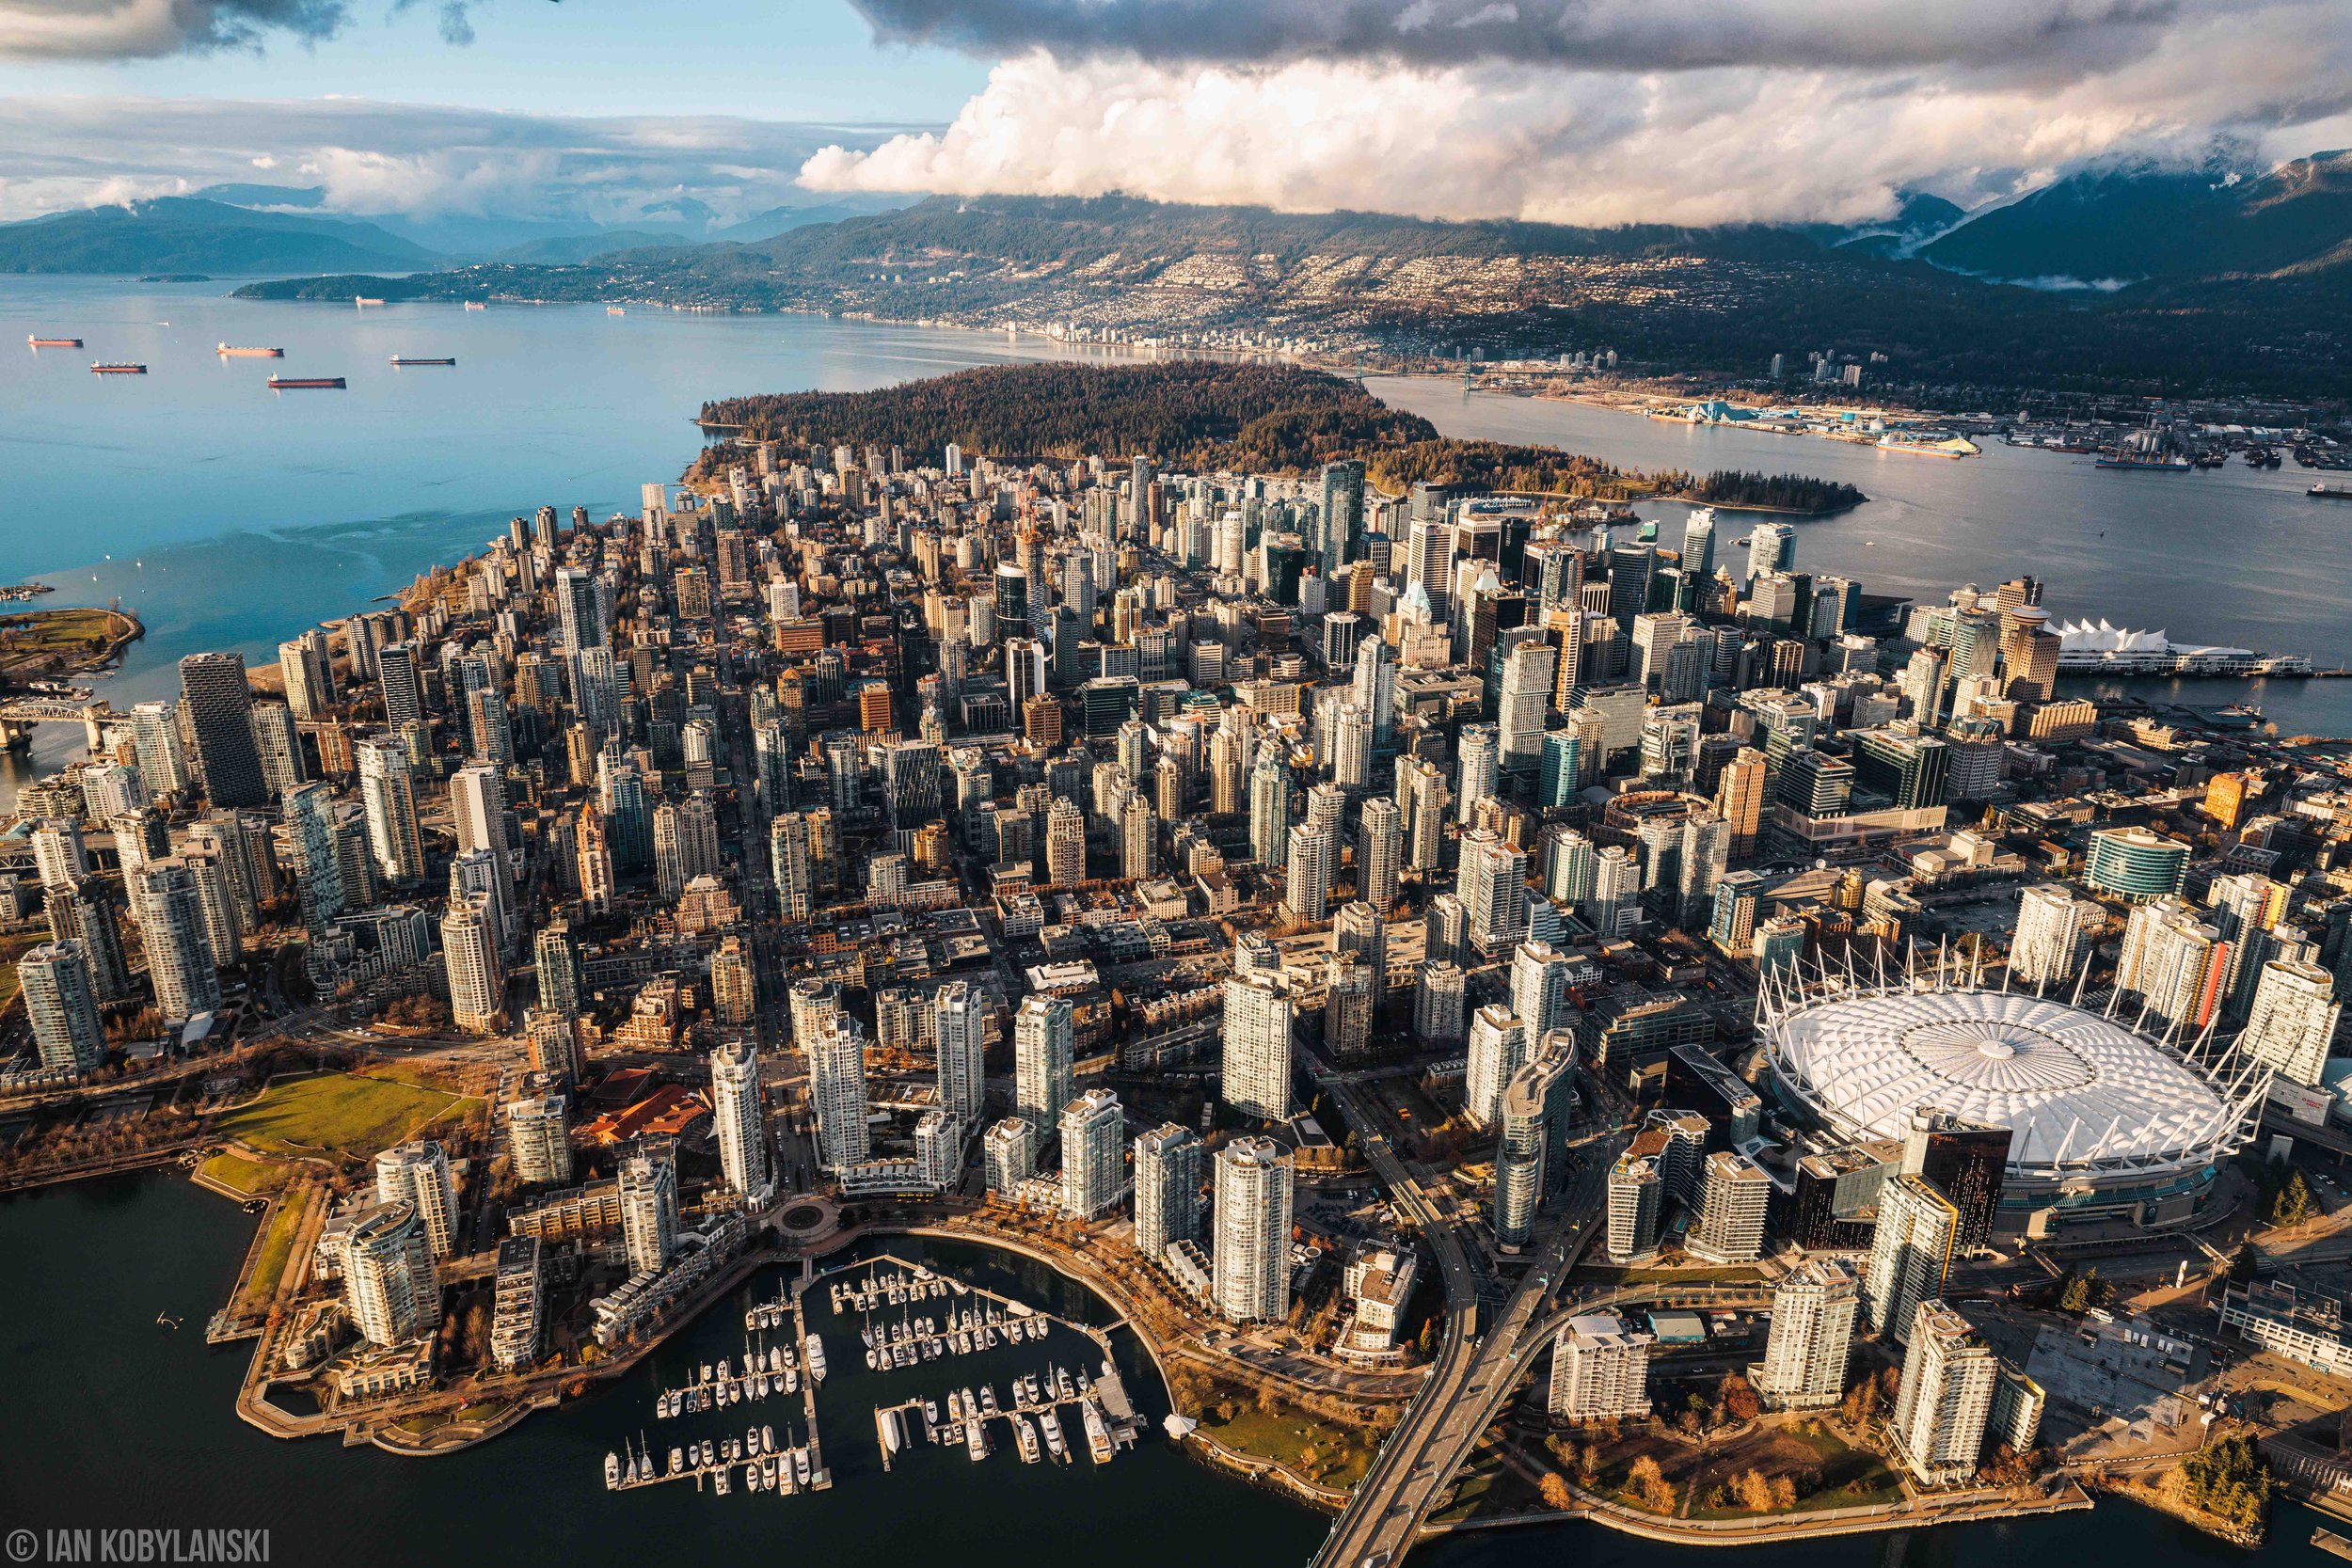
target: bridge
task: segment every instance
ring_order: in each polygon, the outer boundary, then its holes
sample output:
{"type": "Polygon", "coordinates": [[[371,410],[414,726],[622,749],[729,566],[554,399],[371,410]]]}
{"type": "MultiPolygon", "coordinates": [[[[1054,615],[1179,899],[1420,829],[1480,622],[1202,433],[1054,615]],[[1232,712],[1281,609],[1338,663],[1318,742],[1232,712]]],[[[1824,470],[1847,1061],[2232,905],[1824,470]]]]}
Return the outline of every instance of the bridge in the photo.
{"type": "Polygon", "coordinates": [[[103,725],[118,716],[105,699],[19,693],[0,700],[0,745],[12,750],[29,745],[32,727],[43,722],[79,722],[85,726],[87,750],[95,756],[103,750],[103,725]]]}
{"type": "Polygon", "coordinates": [[[1579,1255],[1605,1222],[1605,1183],[1619,1141],[1614,1137],[1589,1145],[1573,1181],[1555,1206],[1567,1217],[1549,1233],[1529,1261],[1522,1279],[1482,1336],[1478,1323],[1482,1275],[1473,1265],[1475,1240],[1470,1222],[1449,1201],[1442,1209],[1374,1120],[1356,1082],[1333,1078],[1324,1080],[1377,1177],[1421,1227],[1438,1259],[1447,1301],[1442,1343],[1422,1387],[1368,1468],[1314,1559],[1311,1568],[1391,1568],[1409,1551],[1437,1498],[1508,1402],[1543,1344],[1558,1333],[1572,1312],[1547,1310],[1579,1255]]]}

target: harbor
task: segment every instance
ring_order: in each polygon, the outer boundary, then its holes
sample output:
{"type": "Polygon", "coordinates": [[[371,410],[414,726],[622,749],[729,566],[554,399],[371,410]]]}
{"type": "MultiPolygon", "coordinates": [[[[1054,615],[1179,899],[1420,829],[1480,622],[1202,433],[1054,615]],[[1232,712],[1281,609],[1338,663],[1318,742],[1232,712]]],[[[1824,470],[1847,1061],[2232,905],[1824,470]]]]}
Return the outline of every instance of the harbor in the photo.
{"type": "Polygon", "coordinates": [[[828,1370],[823,1337],[809,1322],[819,1311],[842,1327],[855,1322],[866,1372],[886,1375],[932,1362],[1045,1342],[1058,1331],[1087,1342],[1080,1365],[1054,1359],[999,1380],[972,1379],[876,1403],[872,1414],[882,1469],[886,1475],[925,1447],[961,1451],[974,1464],[1010,1449],[1025,1464],[1102,1465],[1138,1442],[1149,1424],[1131,1401],[1105,1330],[1035,1307],[1016,1298],[886,1254],[790,1277],[774,1299],[754,1301],[744,1308],[742,1355],[689,1363],[685,1378],[655,1390],[652,1414],[658,1423],[679,1423],[777,1400],[800,1400],[799,1418],[665,1443],[638,1433],[603,1457],[604,1486],[616,1494],[677,1481],[718,1495],[827,1491],[833,1483],[818,1434],[818,1395],[828,1370]]]}

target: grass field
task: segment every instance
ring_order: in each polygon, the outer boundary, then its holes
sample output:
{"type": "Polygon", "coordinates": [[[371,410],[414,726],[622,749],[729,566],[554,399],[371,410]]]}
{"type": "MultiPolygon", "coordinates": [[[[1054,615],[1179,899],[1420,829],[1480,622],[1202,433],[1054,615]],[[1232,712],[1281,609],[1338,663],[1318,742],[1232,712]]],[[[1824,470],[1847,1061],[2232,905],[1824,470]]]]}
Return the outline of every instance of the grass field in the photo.
{"type": "Polygon", "coordinates": [[[1233,1451],[1274,1461],[1322,1485],[1345,1490],[1361,1479],[1377,1441],[1365,1433],[1311,1417],[1294,1408],[1279,1406],[1269,1415],[1239,1397],[1204,1409],[1200,1416],[1203,1433],[1233,1451]],[[1221,1416],[1221,1408],[1231,1408],[1231,1417],[1221,1416]]]}
{"type": "Polygon", "coordinates": [[[371,1076],[330,1074],[277,1084],[252,1103],[229,1114],[218,1126],[221,1134],[266,1151],[291,1153],[324,1152],[361,1160],[415,1136],[431,1123],[470,1108],[475,1102],[442,1091],[371,1076]]]}
{"type": "Polygon", "coordinates": [[[307,1194],[299,1191],[278,1205],[272,1213],[270,1227],[243,1293],[250,1309],[258,1311],[267,1307],[289,1264],[295,1237],[308,1206],[307,1194]]]}
{"type": "Polygon", "coordinates": [[[128,626],[105,610],[79,608],[38,611],[0,616],[0,668],[20,667],[36,671],[54,656],[72,663],[88,656],[93,642],[104,644],[128,626]]]}
{"type": "Polygon", "coordinates": [[[232,1152],[223,1152],[205,1161],[199,1168],[203,1177],[246,1196],[257,1196],[282,1184],[283,1175],[278,1167],[249,1159],[232,1152]]]}

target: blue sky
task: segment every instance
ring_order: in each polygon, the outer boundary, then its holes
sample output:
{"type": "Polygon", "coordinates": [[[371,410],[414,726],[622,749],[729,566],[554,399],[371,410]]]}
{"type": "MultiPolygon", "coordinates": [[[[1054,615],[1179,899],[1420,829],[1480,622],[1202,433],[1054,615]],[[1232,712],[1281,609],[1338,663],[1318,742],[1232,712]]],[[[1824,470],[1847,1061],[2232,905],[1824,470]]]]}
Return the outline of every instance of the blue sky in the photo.
{"type": "Polygon", "coordinates": [[[718,114],[783,120],[943,122],[986,81],[987,64],[946,50],[877,43],[868,25],[841,0],[493,0],[469,11],[475,42],[456,47],[442,40],[432,3],[391,9],[380,0],[361,0],[342,34],[312,45],[276,36],[260,52],[228,51],[116,61],[0,61],[0,95],[79,94],[254,100],[330,95],[539,114],[621,116],[718,114]]]}

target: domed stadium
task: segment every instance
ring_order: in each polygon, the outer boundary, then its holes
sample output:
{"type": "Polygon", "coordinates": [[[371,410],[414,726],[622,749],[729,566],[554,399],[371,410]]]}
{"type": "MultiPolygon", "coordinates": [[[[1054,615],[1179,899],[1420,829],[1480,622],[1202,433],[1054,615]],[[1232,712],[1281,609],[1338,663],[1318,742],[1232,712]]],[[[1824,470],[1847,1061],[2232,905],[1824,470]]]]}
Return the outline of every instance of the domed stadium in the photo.
{"type": "Polygon", "coordinates": [[[2202,1062],[2116,1017],[2028,993],[1931,986],[1890,974],[1874,985],[1826,974],[1768,986],[1758,1009],[1775,1089],[1795,1108],[1841,1135],[1860,1141],[1904,1138],[1915,1108],[1931,1108],[2011,1132],[2002,1207],[2010,1212],[2057,1208],[2075,1217],[2191,1205],[2211,1181],[2216,1164],[2252,1136],[2267,1078],[2226,1054],[2217,1062],[2202,1062]]]}

